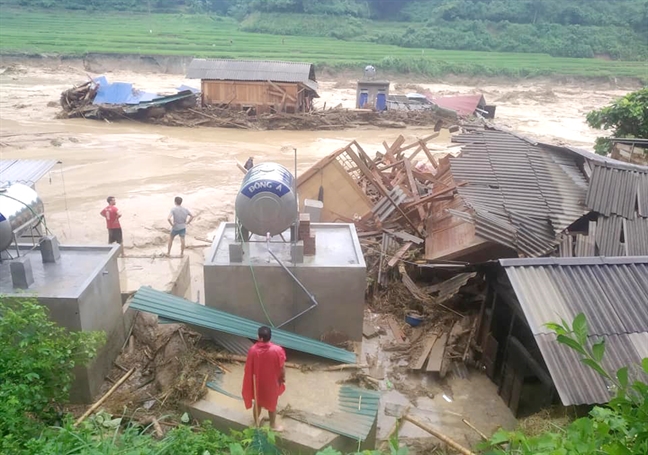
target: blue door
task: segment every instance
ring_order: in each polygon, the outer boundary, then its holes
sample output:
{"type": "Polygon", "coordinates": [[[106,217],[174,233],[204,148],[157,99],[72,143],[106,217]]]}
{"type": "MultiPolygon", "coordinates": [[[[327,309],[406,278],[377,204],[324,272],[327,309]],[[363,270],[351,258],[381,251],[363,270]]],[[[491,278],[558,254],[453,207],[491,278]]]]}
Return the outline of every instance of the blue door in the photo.
{"type": "Polygon", "coordinates": [[[367,105],[368,99],[368,93],[366,92],[362,92],[360,95],[359,104],[359,108],[363,108],[367,105]]]}
{"type": "Polygon", "coordinates": [[[377,94],[376,105],[376,110],[381,111],[386,110],[386,94],[384,93],[379,93],[377,94]]]}

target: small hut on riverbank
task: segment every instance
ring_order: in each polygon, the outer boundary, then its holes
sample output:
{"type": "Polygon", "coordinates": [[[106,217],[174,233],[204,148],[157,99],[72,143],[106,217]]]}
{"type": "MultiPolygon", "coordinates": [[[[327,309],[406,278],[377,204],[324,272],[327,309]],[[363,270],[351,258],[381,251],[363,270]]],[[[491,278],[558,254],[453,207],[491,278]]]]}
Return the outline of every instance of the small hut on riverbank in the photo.
{"type": "Polygon", "coordinates": [[[247,111],[250,115],[280,112],[294,113],[301,112],[310,112],[313,99],[318,97],[314,66],[308,63],[273,61],[253,61],[218,59],[194,59],[188,69],[187,78],[201,80],[202,104],[247,111]]]}

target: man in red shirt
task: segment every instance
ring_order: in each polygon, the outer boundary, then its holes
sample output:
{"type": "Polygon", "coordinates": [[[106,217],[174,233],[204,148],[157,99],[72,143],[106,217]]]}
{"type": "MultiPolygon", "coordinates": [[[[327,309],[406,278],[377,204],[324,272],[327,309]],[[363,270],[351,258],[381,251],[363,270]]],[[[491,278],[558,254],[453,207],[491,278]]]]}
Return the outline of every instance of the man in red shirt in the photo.
{"type": "Polygon", "coordinates": [[[254,404],[254,422],[258,425],[261,408],[268,409],[270,425],[273,430],[278,431],[284,430],[276,424],[276,410],[278,398],[285,390],[285,367],[286,355],[283,348],[270,342],[271,336],[271,329],[265,325],[258,329],[258,340],[250,349],[247,356],[244,373],[242,396],[247,410],[254,404]]]}
{"type": "Polygon", "coordinates": [[[107,198],[108,206],[101,211],[100,215],[105,218],[109,235],[109,239],[108,240],[109,244],[115,243],[122,244],[123,240],[122,231],[119,219],[122,216],[120,210],[115,206],[116,202],[115,197],[111,196],[107,198]]]}

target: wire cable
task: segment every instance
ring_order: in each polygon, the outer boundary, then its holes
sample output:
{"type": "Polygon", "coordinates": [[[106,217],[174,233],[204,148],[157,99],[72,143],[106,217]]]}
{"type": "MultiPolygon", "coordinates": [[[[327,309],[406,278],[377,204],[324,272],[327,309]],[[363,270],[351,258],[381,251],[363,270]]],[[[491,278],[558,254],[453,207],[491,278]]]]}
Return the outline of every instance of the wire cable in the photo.
{"type": "Polygon", "coordinates": [[[69,211],[68,206],[68,202],[66,188],[64,174],[63,168],[63,164],[64,163],[60,162],[60,171],[62,180],[64,195],[64,201],[65,209],[67,217],[69,232],[70,232],[70,236],[72,236],[71,227],[71,223],[69,211]]]}
{"type": "MultiPolygon", "coordinates": [[[[275,326],[270,317],[268,313],[264,304],[255,274],[251,261],[249,261],[249,266],[251,273],[254,285],[260,305],[271,327],[274,328],[275,326]]],[[[243,242],[243,235],[239,223],[236,223],[240,238],[243,242]]]]}

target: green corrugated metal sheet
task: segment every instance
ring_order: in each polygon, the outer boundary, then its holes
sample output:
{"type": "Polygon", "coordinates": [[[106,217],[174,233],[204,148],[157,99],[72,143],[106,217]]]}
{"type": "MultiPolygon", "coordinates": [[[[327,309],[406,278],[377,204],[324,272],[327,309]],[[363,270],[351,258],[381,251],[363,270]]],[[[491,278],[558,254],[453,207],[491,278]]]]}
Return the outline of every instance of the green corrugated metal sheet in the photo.
{"type": "Polygon", "coordinates": [[[343,386],[340,390],[338,397],[340,411],[324,416],[311,413],[294,411],[287,414],[291,418],[356,440],[365,441],[376,419],[380,401],[380,393],[351,386],[343,386]]]}
{"type": "Polygon", "coordinates": [[[231,393],[227,391],[216,381],[206,382],[206,386],[211,389],[224,395],[237,400],[242,401],[244,400],[241,396],[231,393]]]}
{"type": "MultiPolygon", "coordinates": [[[[189,301],[148,287],[141,287],[132,298],[130,308],[155,314],[163,318],[252,339],[256,339],[258,329],[262,324],[221,311],[198,304],[189,301]]],[[[354,353],[315,340],[277,329],[273,329],[272,338],[273,342],[286,348],[330,359],[344,363],[356,363],[356,357],[354,353]]]]}

